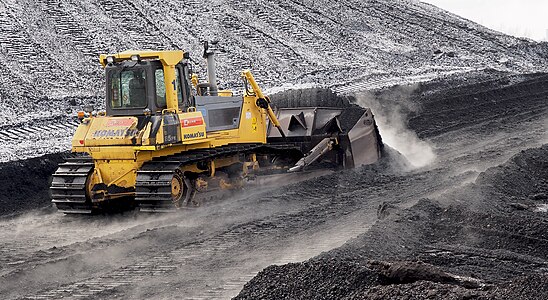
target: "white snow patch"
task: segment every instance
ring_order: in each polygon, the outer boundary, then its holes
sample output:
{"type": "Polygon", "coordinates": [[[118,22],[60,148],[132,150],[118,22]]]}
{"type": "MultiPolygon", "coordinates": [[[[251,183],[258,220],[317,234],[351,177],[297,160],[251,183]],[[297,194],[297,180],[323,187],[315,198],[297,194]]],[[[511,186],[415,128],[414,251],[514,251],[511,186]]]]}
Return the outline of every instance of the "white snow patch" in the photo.
{"type": "Polygon", "coordinates": [[[313,83],[293,84],[286,83],[282,85],[265,89],[265,93],[268,94],[275,94],[281,92],[287,91],[288,90],[305,89],[314,88],[318,87],[318,85],[313,83]]]}
{"type": "Polygon", "coordinates": [[[535,212],[540,212],[544,213],[548,212],[548,204],[541,204],[536,207],[535,212]]]}

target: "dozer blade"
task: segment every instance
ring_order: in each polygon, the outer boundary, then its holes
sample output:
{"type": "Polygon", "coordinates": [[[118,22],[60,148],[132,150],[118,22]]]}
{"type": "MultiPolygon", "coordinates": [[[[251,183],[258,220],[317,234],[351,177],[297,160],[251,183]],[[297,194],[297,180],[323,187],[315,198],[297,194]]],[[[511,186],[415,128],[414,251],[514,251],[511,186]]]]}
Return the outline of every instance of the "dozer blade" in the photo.
{"type": "Polygon", "coordinates": [[[290,171],[300,171],[314,162],[326,159],[346,168],[350,168],[366,164],[372,164],[378,161],[381,155],[382,143],[371,109],[354,106],[344,108],[323,108],[317,107],[295,108],[282,108],[277,111],[277,116],[285,136],[284,138],[278,131],[269,127],[268,142],[273,144],[287,142],[299,143],[303,145],[302,149],[305,156],[290,171]]]}
{"type": "MultiPolygon", "coordinates": [[[[347,137],[350,145],[349,146],[353,166],[372,164],[378,161],[381,156],[382,142],[372,113],[370,109],[366,109],[366,110],[360,119],[356,123],[352,129],[348,132],[347,137]]],[[[348,154],[346,158],[349,158],[348,154]]]]}

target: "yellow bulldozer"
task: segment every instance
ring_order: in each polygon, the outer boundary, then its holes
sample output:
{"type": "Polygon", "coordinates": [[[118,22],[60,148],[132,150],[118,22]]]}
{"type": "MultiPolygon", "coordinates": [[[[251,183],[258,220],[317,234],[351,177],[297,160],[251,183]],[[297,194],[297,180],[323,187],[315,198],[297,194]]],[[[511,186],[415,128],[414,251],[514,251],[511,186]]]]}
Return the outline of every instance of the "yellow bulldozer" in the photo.
{"type": "Polygon", "coordinates": [[[106,110],[94,114],[92,108],[78,114],[81,121],[72,140],[72,152],[80,153],[60,165],[54,174],[50,188],[52,201],[62,213],[93,213],[120,207],[136,207],[142,211],[170,211],[189,206],[199,206],[202,200],[201,195],[216,190],[239,190],[250,180],[266,174],[279,174],[317,168],[345,168],[374,163],[380,158],[382,144],[370,108],[310,107],[272,108],[270,99],[265,96],[249,70],[242,71],[243,86],[240,93],[218,89],[214,60],[215,50],[205,44],[204,57],[207,62],[207,82],[201,82],[196,74],[191,74],[189,54],[183,51],[129,51],[99,56],[106,73],[106,110]]]}

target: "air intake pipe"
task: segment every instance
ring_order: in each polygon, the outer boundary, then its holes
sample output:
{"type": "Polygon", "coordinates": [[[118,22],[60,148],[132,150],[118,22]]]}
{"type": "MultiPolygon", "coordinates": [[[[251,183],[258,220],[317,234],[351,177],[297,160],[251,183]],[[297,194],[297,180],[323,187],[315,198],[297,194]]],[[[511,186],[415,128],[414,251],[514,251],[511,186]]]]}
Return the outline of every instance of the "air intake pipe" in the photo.
{"type": "Polygon", "coordinates": [[[217,80],[216,75],[215,58],[214,60],[215,52],[215,46],[217,45],[217,41],[212,41],[210,45],[214,46],[210,48],[209,42],[205,40],[204,45],[204,55],[203,55],[206,60],[207,64],[207,70],[209,87],[209,91],[210,95],[214,96],[218,96],[218,87],[216,82],[217,80]]]}

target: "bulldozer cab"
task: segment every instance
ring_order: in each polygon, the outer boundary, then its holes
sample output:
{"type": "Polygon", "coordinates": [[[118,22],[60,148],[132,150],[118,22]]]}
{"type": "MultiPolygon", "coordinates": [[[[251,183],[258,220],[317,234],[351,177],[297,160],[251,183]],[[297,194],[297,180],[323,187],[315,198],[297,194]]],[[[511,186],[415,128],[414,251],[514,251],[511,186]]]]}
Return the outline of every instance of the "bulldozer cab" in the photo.
{"type": "Polygon", "coordinates": [[[189,68],[187,62],[182,62],[175,65],[175,81],[166,85],[163,64],[158,60],[126,60],[118,63],[110,63],[105,66],[106,78],[106,112],[108,116],[137,116],[149,114],[154,115],[162,114],[162,110],[167,109],[166,93],[166,89],[175,89],[177,93],[178,109],[184,112],[190,107],[195,106],[193,94],[192,96],[189,80],[189,68]]]}

